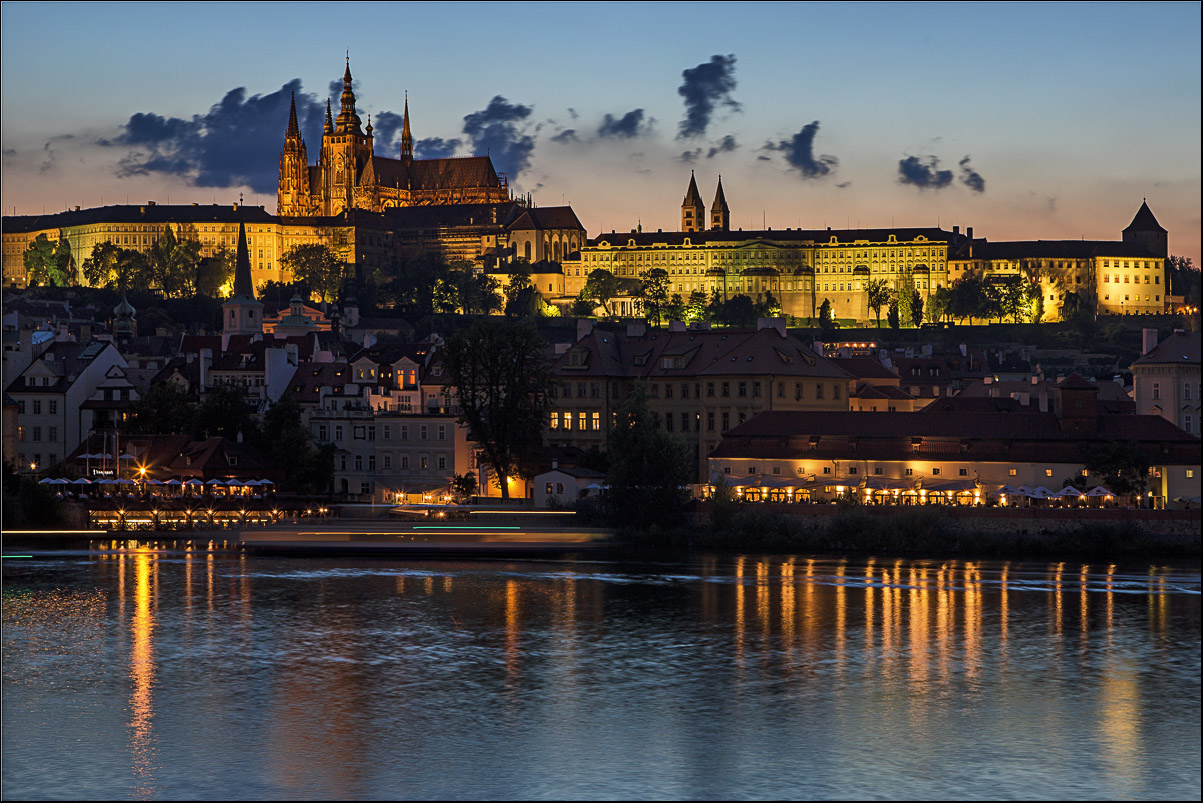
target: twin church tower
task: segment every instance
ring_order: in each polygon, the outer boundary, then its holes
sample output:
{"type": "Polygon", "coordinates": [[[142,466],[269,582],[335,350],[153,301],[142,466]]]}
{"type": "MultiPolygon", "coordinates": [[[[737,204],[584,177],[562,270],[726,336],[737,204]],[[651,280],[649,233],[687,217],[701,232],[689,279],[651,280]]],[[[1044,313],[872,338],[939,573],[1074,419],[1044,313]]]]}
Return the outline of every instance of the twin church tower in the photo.
{"type": "Polygon", "coordinates": [[[708,228],[706,224],[705,208],[696,184],[695,178],[691,170],[691,178],[682,204],[681,225],[681,232],[693,232],[709,230],[720,231],[728,231],[730,224],[730,211],[725,199],[720,175],[714,200],[712,204],[708,228]]]}

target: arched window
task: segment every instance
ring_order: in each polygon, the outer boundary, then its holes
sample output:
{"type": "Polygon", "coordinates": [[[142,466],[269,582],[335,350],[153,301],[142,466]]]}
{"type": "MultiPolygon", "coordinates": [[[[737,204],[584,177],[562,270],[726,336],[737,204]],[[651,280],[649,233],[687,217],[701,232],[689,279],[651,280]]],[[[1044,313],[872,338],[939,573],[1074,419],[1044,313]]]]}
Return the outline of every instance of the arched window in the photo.
{"type": "Polygon", "coordinates": [[[560,261],[561,257],[561,244],[558,240],[554,244],[554,261],[560,261]]]}
{"type": "Polygon", "coordinates": [[[531,259],[531,242],[527,241],[524,246],[525,260],[530,261],[531,259]]]}

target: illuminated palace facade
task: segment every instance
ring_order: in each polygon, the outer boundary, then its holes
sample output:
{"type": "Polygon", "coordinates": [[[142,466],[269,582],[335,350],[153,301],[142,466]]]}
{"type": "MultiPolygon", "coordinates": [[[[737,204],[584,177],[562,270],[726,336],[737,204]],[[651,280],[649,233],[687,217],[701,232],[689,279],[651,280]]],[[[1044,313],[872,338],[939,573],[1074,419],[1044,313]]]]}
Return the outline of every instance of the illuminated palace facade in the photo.
{"type": "MultiPolygon", "coordinates": [[[[871,280],[883,280],[892,291],[912,287],[925,297],[976,270],[989,281],[1001,283],[1038,275],[1043,295],[1045,319],[1056,320],[1067,293],[1076,293],[1102,314],[1161,313],[1166,307],[1165,260],[1168,255],[1167,234],[1144,203],[1118,241],[1039,241],[993,242],[974,238],[972,229],[947,231],[940,228],[731,230],[729,209],[720,178],[709,219],[692,175],[682,206],[680,232],[631,230],[600,235],[564,262],[565,296],[575,297],[592,271],[603,268],[620,278],[634,278],[657,267],[669,273],[669,292],[687,300],[693,291],[729,297],[740,293],[756,298],[770,292],[780,302],[783,313],[800,318],[816,318],[824,301],[830,302],[833,317],[867,322],[875,318],[868,306],[867,289],[871,280]]],[[[633,310],[632,299],[620,300],[620,310],[633,310]]]]}
{"type": "Polygon", "coordinates": [[[370,119],[365,129],[356,111],[348,57],[339,115],[333,119],[328,102],[322,141],[316,164],[310,166],[293,101],[280,162],[277,211],[280,216],[333,216],[353,208],[377,213],[390,208],[444,204],[495,203],[510,200],[506,176],[497,174],[489,156],[414,160],[408,105],[406,97],[399,159],[375,155],[370,119]]]}

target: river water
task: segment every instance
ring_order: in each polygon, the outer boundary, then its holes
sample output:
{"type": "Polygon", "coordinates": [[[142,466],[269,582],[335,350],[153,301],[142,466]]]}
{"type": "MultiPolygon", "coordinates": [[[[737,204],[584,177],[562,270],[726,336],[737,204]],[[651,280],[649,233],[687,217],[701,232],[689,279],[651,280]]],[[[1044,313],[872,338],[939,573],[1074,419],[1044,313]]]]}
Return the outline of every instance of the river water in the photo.
{"type": "Polygon", "coordinates": [[[268,558],[223,551],[140,549],[5,559],[3,571],[3,794],[6,799],[782,798],[1165,798],[1200,799],[1200,579],[1198,566],[1161,567],[707,556],[664,564],[575,561],[467,562],[268,558]]]}

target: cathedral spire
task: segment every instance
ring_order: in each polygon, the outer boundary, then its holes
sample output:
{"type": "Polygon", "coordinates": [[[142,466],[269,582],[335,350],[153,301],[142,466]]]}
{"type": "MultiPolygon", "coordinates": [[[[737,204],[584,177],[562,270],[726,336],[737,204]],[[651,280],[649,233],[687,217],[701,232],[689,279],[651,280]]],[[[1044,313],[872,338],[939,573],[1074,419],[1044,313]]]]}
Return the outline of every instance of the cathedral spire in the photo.
{"type": "Polygon", "coordinates": [[[405,96],[403,122],[403,127],[401,143],[401,155],[402,159],[413,159],[413,145],[409,118],[407,90],[405,96]]]}
{"type": "Polygon", "coordinates": [[[295,105],[295,92],[293,92],[291,97],[288,127],[286,136],[289,138],[299,138],[300,134],[295,105]]]}
{"type": "Polygon", "coordinates": [[[682,211],[682,218],[681,231],[685,232],[700,231],[704,230],[705,224],[705,208],[697,187],[693,171],[691,169],[691,179],[681,207],[682,211]]]}
{"type": "Polygon", "coordinates": [[[328,98],[327,103],[326,117],[324,127],[324,131],[326,134],[330,134],[334,133],[334,128],[332,120],[330,100],[328,98]]]}
{"type": "Polygon", "coordinates": [[[341,98],[341,109],[336,121],[336,133],[345,133],[361,134],[360,126],[361,121],[355,110],[355,98],[352,86],[352,78],[349,67],[349,54],[343,80],[344,86],[341,98]]]}

